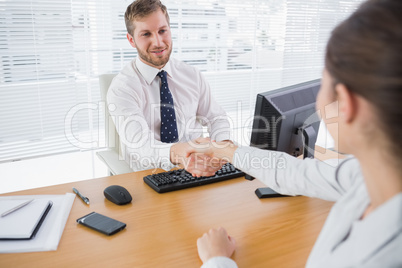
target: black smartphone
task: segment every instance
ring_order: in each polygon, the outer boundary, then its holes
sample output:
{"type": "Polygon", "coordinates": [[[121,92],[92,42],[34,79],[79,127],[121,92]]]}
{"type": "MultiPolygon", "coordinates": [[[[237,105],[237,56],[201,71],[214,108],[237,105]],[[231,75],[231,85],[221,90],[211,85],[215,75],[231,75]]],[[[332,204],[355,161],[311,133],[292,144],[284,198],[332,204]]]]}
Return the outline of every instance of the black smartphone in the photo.
{"type": "Polygon", "coordinates": [[[107,235],[111,235],[116,233],[122,230],[126,227],[126,224],[117,220],[111,218],[95,212],[93,212],[89,214],[82,217],[78,219],[77,220],[78,223],[107,235]]]}
{"type": "Polygon", "coordinates": [[[260,199],[263,198],[280,197],[284,197],[289,195],[283,195],[275,191],[268,187],[263,187],[265,188],[260,188],[256,189],[255,193],[260,199]]]}

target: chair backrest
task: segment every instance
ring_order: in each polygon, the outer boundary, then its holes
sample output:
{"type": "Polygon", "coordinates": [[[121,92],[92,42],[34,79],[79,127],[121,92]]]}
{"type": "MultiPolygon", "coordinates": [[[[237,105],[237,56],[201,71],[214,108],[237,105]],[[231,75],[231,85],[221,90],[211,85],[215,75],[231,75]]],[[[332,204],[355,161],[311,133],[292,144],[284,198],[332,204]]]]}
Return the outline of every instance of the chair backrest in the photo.
{"type": "Polygon", "coordinates": [[[116,128],[112,119],[110,115],[107,103],[107,99],[106,98],[108,90],[113,79],[117,74],[103,74],[99,76],[99,83],[100,87],[101,99],[105,104],[105,138],[107,147],[116,151],[120,154],[119,136],[116,130],[116,128]]]}

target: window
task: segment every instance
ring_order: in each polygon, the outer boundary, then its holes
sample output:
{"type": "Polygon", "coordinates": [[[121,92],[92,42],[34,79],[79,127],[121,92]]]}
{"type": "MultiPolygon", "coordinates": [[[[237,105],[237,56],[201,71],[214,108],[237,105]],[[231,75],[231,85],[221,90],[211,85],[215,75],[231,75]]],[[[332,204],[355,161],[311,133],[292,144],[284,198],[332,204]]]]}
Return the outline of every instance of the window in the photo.
{"type": "MultiPolygon", "coordinates": [[[[123,15],[130,1],[120,0],[54,1],[40,0],[25,1],[19,0],[0,0],[0,33],[0,162],[10,161],[59,153],[97,148],[102,145],[103,122],[98,82],[98,75],[104,73],[116,73],[138,53],[127,42],[123,15]]],[[[219,1],[205,0],[164,0],[170,15],[174,46],[173,56],[199,68],[208,79],[215,97],[232,118],[236,141],[247,145],[250,134],[246,129],[251,127],[256,94],[262,92],[320,77],[326,43],[332,28],[354,10],[362,0],[341,1],[301,0],[223,0],[219,1]]]]}

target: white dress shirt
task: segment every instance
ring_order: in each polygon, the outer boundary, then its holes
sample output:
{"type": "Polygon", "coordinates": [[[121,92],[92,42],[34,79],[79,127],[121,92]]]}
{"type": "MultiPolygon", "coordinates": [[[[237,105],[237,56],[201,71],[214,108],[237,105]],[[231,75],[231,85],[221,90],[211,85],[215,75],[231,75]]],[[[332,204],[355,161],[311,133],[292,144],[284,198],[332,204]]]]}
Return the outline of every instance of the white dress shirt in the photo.
{"type": "MultiPolygon", "coordinates": [[[[313,268],[332,267],[336,268],[349,267],[402,267],[402,193],[398,194],[377,208],[361,221],[361,218],[370,201],[358,161],[354,158],[348,158],[344,160],[336,167],[331,166],[322,161],[311,159],[300,160],[284,153],[256,149],[248,147],[236,149],[233,164],[239,169],[260,180],[275,191],[288,195],[302,195],[319,198],[336,202],[331,211],[307,261],[306,267],[313,268]]],[[[238,267],[228,258],[221,257],[218,259],[212,258],[204,264],[201,268],[222,267],[238,267]]]]}
{"type": "Polygon", "coordinates": [[[129,63],[113,80],[108,90],[107,99],[109,111],[119,133],[122,155],[134,171],[155,168],[162,168],[169,171],[174,165],[170,161],[170,148],[173,144],[160,142],[160,86],[161,82],[157,74],[162,70],[167,72],[168,85],[173,97],[179,136],[179,142],[185,142],[201,137],[203,133],[203,126],[206,126],[211,138],[218,141],[231,139],[229,121],[224,111],[213,98],[209,85],[201,73],[197,69],[171,57],[167,64],[160,70],[143,63],[138,57],[129,63]]]}

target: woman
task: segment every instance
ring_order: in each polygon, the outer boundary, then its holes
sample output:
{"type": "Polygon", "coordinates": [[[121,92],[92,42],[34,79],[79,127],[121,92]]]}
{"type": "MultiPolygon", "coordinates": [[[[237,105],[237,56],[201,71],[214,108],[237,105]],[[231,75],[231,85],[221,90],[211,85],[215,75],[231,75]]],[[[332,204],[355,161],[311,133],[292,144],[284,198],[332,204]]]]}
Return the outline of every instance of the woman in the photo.
{"type": "MultiPolygon", "coordinates": [[[[239,148],[233,144],[211,143],[205,149],[188,149],[187,154],[202,152],[218,160],[226,159],[250,175],[259,179],[275,190],[284,194],[312,196],[336,201],[306,264],[307,267],[402,267],[402,153],[402,0],[370,0],[361,5],[348,19],[335,28],[328,43],[327,48],[321,88],[317,98],[317,106],[331,134],[338,137],[337,147],[339,151],[356,156],[343,160],[337,168],[332,168],[324,163],[312,159],[300,160],[285,154],[280,155],[286,162],[286,169],[262,169],[244,166],[243,157],[269,157],[269,152],[254,148],[239,148]],[[338,106],[339,115],[335,118],[325,114],[326,108],[335,101],[338,106]],[[330,127],[337,124],[338,131],[330,127]]],[[[197,241],[199,255],[205,267],[237,267],[230,258],[235,248],[234,239],[227,234],[224,228],[212,229],[197,241]]]]}

